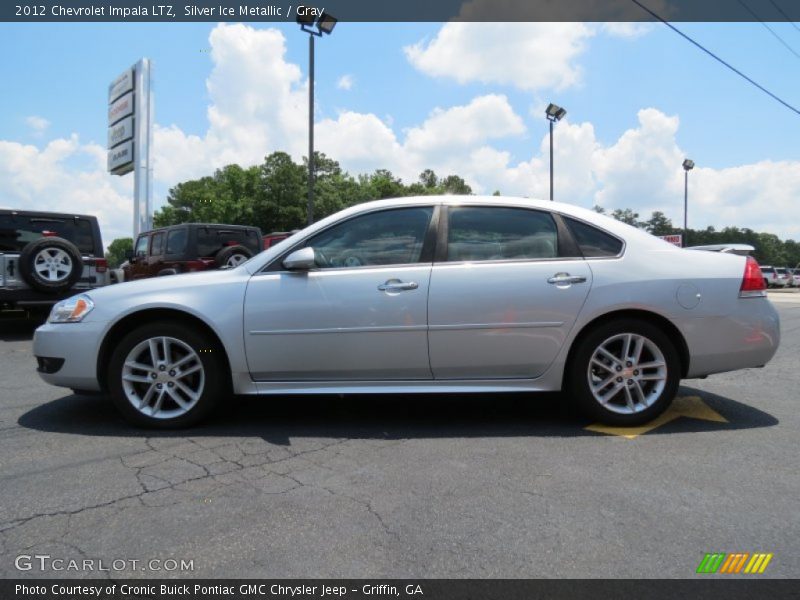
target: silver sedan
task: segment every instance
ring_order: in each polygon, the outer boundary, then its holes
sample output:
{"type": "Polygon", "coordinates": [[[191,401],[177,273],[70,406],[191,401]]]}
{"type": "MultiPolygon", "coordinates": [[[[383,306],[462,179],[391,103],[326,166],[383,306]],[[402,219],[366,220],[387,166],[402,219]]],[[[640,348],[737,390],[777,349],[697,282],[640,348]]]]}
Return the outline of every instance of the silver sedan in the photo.
{"type": "Polygon", "coordinates": [[[76,296],[55,305],[47,323],[36,331],[33,348],[43,380],[80,391],[105,391],[128,421],[150,427],[183,427],[197,422],[233,394],[250,394],[565,391],[564,398],[577,404],[589,418],[616,425],[642,424],[664,411],[675,396],[680,380],[767,364],[779,345],[779,317],[767,298],[760,269],[752,257],[681,249],[617,221],[571,205],[522,199],[448,196],[377,201],[352,207],[308,227],[235,268],[122,283],[76,296]]]}

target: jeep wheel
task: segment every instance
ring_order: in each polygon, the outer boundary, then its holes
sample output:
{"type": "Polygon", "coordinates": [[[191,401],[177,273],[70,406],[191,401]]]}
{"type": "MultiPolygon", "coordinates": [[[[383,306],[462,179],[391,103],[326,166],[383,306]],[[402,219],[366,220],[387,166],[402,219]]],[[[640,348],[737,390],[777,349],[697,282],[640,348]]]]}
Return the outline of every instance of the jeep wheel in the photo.
{"type": "Polygon", "coordinates": [[[252,252],[246,247],[239,245],[235,245],[221,249],[215,256],[215,261],[218,268],[231,268],[239,265],[253,256],[252,252]]]}
{"type": "Polygon", "coordinates": [[[30,287],[39,291],[56,293],[68,290],[80,279],[83,271],[83,265],[80,253],[77,247],[66,239],[55,237],[46,237],[27,244],[20,253],[19,266],[20,274],[30,287]]]}

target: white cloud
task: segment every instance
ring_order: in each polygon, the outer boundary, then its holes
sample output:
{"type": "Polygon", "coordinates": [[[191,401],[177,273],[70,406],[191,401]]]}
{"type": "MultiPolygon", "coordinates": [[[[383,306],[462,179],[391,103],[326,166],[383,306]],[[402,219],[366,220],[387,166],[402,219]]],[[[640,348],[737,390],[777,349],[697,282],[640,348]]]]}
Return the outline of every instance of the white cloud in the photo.
{"type": "Polygon", "coordinates": [[[460,83],[478,82],[510,85],[527,90],[550,88],[561,90],[579,84],[582,70],[575,60],[585,49],[587,40],[595,34],[595,27],[581,23],[483,23],[449,22],[442,27],[434,39],[405,47],[404,52],[413,66],[429,76],[453,79],[460,83]]]}
{"type": "Polygon", "coordinates": [[[340,77],[337,81],[337,88],[343,90],[347,91],[351,90],[354,84],[354,80],[353,76],[349,74],[345,74],[340,77]]]}
{"type": "Polygon", "coordinates": [[[389,126],[372,114],[344,112],[336,119],[325,119],[316,125],[317,148],[338,160],[347,168],[357,172],[371,171],[377,168],[388,168],[405,179],[413,181],[429,164],[438,164],[440,170],[456,174],[474,149],[490,140],[519,135],[525,132],[524,122],[513,110],[505,95],[488,95],[475,98],[467,105],[434,110],[422,124],[407,131],[403,142],[389,126]]]}
{"type": "Polygon", "coordinates": [[[50,125],[50,121],[40,116],[34,115],[26,117],[25,121],[28,126],[33,130],[34,135],[39,136],[43,135],[44,133],[50,125]]]}
{"type": "Polygon", "coordinates": [[[55,139],[42,148],[8,141],[0,141],[0,187],[3,191],[0,207],[34,210],[73,212],[98,216],[100,223],[104,244],[108,245],[116,237],[130,236],[132,224],[132,181],[106,174],[106,150],[97,144],[81,144],[77,136],[73,135],[68,139],[55,139]],[[85,169],[74,168],[74,162],[89,163],[85,169]]]}
{"type": "Polygon", "coordinates": [[[260,163],[271,150],[280,148],[296,156],[302,155],[307,132],[307,82],[302,80],[300,67],[286,61],[286,43],[284,35],[277,29],[258,30],[243,24],[220,24],[213,29],[209,37],[213,67],[207,83],[211,104],[208,109],[209,130],[202,136],[187,135],[175,125],[156,127],[154,133],[154,178],[167,184],[209,173],[213,169],[233,163],[248,165],[260,163]]]}

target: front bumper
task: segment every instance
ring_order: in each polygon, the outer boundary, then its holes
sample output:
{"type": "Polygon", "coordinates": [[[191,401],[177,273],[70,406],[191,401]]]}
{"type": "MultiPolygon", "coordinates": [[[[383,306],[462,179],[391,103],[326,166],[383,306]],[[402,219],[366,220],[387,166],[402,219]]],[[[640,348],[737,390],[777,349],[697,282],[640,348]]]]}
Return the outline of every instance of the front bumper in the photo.
{"type": "Polygon", "coordinates": [[[82,322],[57,324],[47,323],[36,330],[33,341],[33,353],[36,358],[63,359],[63,363],[57,371],[50,373],[38,370],[40,377],[49,384],[76,389],[100,391],[101,387],[97,377],[97,362],[99,349],[107,324],[103,322],[82,322]]]}

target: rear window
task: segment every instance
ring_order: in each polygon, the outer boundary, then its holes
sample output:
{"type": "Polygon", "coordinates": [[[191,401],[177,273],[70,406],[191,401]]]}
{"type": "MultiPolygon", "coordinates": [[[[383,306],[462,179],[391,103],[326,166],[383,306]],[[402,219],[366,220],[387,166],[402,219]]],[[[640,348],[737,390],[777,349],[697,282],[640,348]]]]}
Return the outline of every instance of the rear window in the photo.
{"type": "Polygon", "coordinates": [[[96,250],[92,222],[87,219],[64,216],[37,216],[9,215],[0,215],[0,251],[7,252],[20,252],[28,243],[42,238],[45,234],[66,239],[76,245],[82,254],[95,254],[96,250]]]}
{"type": "Polygon", "coordinates": [[[221,249],[227,246],[238,244],[248,248],[254,255],[260,251],[260,246],[259,242],[260,236],[256,230],[229,229],[221,229],[200,227],[197,231],[197,255],[200,257],[212,257],[218,253],[221,249]]]}
{"type": "Polygon", "coordinates": [[[615,237],[597,228],[580,221],[567,217],[563,218],[567,223],[584,257],[611,257],[619,255],[622,251],[623,245],[622,241],[615,237]]]}
{"type": "Polygon", "coordinates": [[[787,274],[787,270],[784,268],[777,268],[776,271],[777,273],[782,275],[787,274]]]}
{"type": "Polygon", "coordinates": [[[768,267],[770,266],[764,267],[762,265],[761,269],[762,273],[774,273],[775,271],[776,270],[772,267],[768,267]]]}

